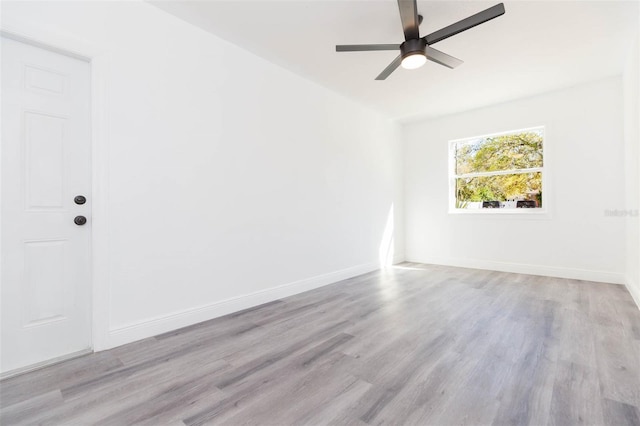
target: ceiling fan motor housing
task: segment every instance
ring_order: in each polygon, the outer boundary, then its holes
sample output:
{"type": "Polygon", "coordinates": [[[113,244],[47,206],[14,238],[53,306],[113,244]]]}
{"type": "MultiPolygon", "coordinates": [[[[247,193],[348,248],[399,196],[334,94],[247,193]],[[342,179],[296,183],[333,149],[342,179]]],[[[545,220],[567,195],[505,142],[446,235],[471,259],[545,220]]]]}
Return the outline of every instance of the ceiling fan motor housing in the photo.
{"type": "Polygon", "coordinates": [[[403,59],[411,55],[419,53],[424,55],[425,49],[427,45],[426,41],[422,38],[417,39],[411,39],[407,40],[400,45],[401,56],[403,59]]]}

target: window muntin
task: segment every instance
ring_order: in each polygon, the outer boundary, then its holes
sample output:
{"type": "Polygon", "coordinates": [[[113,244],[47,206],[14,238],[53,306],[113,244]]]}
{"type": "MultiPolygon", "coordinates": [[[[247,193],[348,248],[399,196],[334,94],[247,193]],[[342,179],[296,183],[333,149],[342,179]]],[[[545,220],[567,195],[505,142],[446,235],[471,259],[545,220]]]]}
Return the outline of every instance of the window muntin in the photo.
{"type": "Polygon", "coordinates": [[[544,156],[544,129],[540,127],[460,140],[450,142],[450,191],[451,209],[458,212],[475,211],[495,211],[499,210],[504,212],[541,211],[544,205],[542,196],[544,156]]]}

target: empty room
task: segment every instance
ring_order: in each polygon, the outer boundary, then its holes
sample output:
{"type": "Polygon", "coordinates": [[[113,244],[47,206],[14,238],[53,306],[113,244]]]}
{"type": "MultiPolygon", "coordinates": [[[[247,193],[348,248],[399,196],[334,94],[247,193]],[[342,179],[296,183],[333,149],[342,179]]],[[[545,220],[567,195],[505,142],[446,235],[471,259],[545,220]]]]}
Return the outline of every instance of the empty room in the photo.
{"type": "Polygon", "coordinates": [[[211,0],[35,1],[4,0],[0,3],[1,121],[0,176],[0,424],[5,425],[536,425],[640,425],[640,1],[211,0]]]}

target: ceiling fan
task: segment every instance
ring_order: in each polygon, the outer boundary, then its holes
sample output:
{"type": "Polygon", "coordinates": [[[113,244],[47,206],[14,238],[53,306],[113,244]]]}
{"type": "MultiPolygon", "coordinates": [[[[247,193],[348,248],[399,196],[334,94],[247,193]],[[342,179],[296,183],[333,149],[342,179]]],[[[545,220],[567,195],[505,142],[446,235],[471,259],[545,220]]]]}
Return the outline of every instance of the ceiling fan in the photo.
{"type": "Polygon", "coordinates": [[[500,16],[505,13],[504,5],[501,3],[425,36],[420,39],[419,32],[419,26],[424,18],[417,13],[417,0],[397,0],[400,12],[400,16],[404,32],[405,41],[401,44],[336,45],[336,52],[400,50],[400,54],[377,76],[375,80],[384,80],[400,65],[407,69],[415,69],[423,65],[427,59],[452,69],[462,64],[462,61],[445,53],[430,47],[431,45],[500,16]]]}

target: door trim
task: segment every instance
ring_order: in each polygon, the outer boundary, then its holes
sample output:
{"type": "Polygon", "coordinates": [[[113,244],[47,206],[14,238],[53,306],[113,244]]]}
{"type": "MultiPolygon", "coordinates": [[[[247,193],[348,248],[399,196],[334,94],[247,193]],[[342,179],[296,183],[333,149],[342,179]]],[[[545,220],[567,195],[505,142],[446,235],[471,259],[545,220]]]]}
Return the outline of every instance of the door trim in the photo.
{"type": "MultiPolygon", "coordinates": [[[[54,30],[39,28],[25,21],[20,21],[4,15],[0,26],[0,36],[18,41],[88,62],[90,66],[91,128],[91,139],[92,217],[92,232],[90,244],[91,294],[91,347],[94,352],[110,348],[108,341],[110,318],[109,311],[110,289],[108,249],[108,192],[109,175],[108,152],[108,118],[107,114],[108,98],[108,69],[111,52],[104,47],[88,44],[82,40],[54,30]]],[[[59,362],[59,359],[53,359],[51,363],[59,362]]],[[[73,357],[79,354],[68,354],[73,357]]]]}

